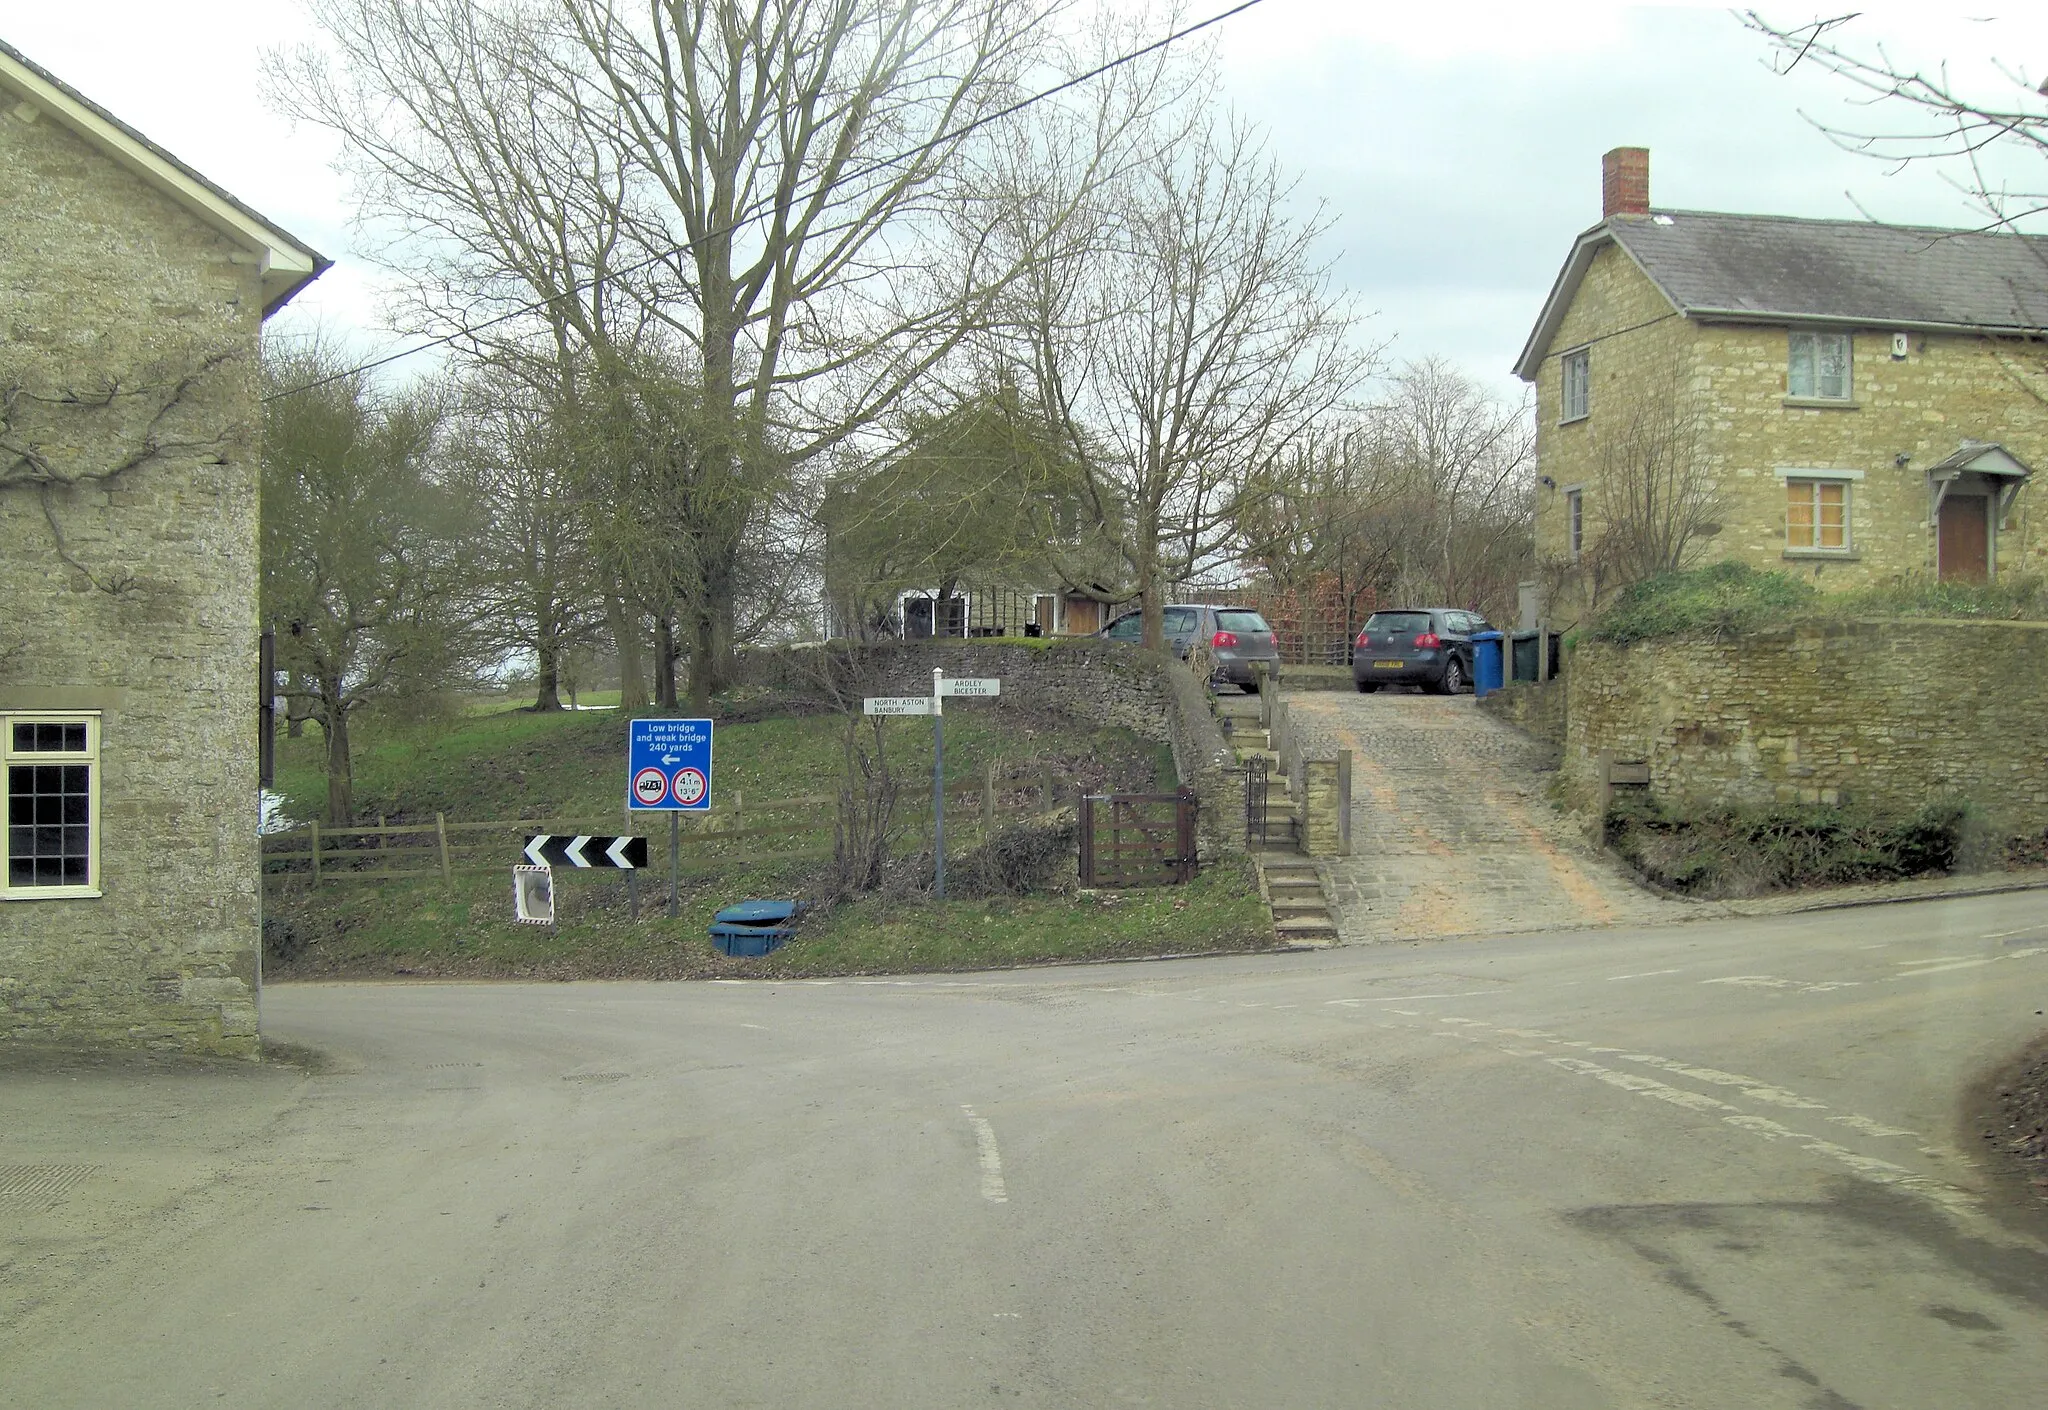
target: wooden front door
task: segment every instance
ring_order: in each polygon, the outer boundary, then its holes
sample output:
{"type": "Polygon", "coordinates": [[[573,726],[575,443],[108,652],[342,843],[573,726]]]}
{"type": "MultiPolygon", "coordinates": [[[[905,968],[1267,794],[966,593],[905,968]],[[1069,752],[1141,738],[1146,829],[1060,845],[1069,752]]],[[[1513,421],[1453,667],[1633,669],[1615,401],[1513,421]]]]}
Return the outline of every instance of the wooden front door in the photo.
{"type": "Polygon", "coordinates": [[[1981,496],[1960,496],[1952,493],[1942,501],[1938,525],[1938,576],[1939,580],[1985,581],[1989,575],[1988,499],[1981,496]]]}

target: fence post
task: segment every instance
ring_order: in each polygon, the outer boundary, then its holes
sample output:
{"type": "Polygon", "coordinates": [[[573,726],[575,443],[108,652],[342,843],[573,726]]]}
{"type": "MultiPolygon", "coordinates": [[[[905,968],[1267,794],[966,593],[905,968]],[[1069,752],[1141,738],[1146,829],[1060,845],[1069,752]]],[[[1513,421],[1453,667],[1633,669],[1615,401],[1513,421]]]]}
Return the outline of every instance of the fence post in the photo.
{"type": "Polygon", "coordinates": [[[1046,761],[1041,764],[1042,778],[1041,782],[1044,793],[1044,807],[1049,810],[1057,805],[1057,785],[1054,767],[1050,761],[1046,761]]]}
{"type": "Polygon", "coordinates": [[[1613,750],[1601,749],[1597,755],[1598,771],[1597,814],[1598,826],[1604,829],[1606,815],[1611,808],[1612,790],[1613,750]]]}
{"type": "Polygon", "coordinates": [[[311,884],[316,887],[320,880],[320,829],[318,820],[311,820],[311,884]]]}
{"type": "Polygon", "coordinates": [[[1078,856],[1081,885],[1091,887],[1095,885],[1094,830],[1094,798],[1082,792],[1078,800],[1078,856]]]}
{"type": "Polygon", "coordinates": [[[1352,854],[1352,830],[1351,807],[1352,785],[1352,751],[1340,750],[1337,756],[1336,788],[1337,798],[1338,856],[1348,856],[1352,854]]]}
{"type": "Polygon", "coordinates": [[[445,885],[452,884],[452,877],[445,824],[445,816],[437,811],[436,818],[436,829],[440,867],[445,885]]]}
{"type": "Polygon", "coordinates": [[[1273,720],[1278,677],[1263,662],[1256,667],[1258,679],[1259,724],[1262,729],[1270,730],[1273,720]]]}
{"type": "Polygon", "coordinates": [[[1536,683],[1541,684],[1547,683],[1551,677],[1551,661],[1550,634],[1547,622],[1539,619],[1537,626],[1537,668],[1536,683]]]}
{"type": "Polygon", "coordinates": [[[995,831],[995,806],[996,764],[992,757],[985,762],[985,773],[982,797],[982,839],[985,847],[995,831]]]}
{"type": "Polygon", "coordinates": [[[376,836],[376,848],[381,854],[386,845],[386,838],[383,831],[387,825],[387,814],[379,813],[377,824],[379,830],[376,836]]]}

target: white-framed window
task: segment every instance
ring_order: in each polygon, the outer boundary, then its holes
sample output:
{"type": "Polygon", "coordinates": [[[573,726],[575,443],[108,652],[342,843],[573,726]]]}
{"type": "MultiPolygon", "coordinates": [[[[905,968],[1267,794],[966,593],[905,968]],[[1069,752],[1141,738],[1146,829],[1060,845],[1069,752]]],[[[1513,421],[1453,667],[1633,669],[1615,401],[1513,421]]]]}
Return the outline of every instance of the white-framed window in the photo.
{"type": "Polygon", "coordinates": [[[1852,392],[1851,339],[1849,333],[1793,331],[1789,334],[1788,353],[1787,395],[1795,398],[1849,401],[1852,392]]]}
{"type": "Polygon", "coordinates": [[[4,764],[7,799],[7,825],[0,837],[0,899],[41,899],[100,895],[99,712],[0,711],[0,764],[4,764]]]}
{"type": "Polygon", "coordinates": [[[1786,544],[1789,551],[1849,553],[1852,549],[1851,526],[1852,481],[1844,478],[1823,478],[1807,479],[1788,476],[1785,481],[1787,493],[1786,544]]]}
{"type": "Polygon", "coordinates": [[[1584,537],[1583,504],[1583,490],[1578,487],[1569,487],[1564,492],[1568,553],[1570,559],[1576,561],[1581,555],[1584,537]]]}
{"type": "Polygon", "coordinates": [[[1583,419],[1589,415],[1589,392],[1590,348],[1580,348],[1564,354],[1561,359],[1561,399],[1560,422],[1567,422],[1583,419]]]}

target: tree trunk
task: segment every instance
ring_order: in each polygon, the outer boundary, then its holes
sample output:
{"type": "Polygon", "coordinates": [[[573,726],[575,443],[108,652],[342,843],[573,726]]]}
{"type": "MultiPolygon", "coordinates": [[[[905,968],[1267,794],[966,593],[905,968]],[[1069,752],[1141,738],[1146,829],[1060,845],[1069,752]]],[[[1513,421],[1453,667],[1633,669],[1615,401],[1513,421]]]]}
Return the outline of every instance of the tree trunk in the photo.
{"type": "Polygon", "coordinates": [[[1164,645],[1162,585],[1159,580],[1158,546],[1156,529],[1148,525],[1141,532],[1138,572],[1141,620],[1141,641],[1144,646],[1156,649],[1164,645]]]}
{"type": "Polygon", "coordinates": [[[535,712],[559,712],[562,708],[559,692],[560,670],[559,640],[550,632],[542,632],[538,643],[535,712]]]}
{"type": "Polygon", "coordinates": [[[643,636],[638,610],[629,608],[617,595],[607,597],[607,616],[614,644],[619,672],[621,712],[628,717],[646,709],[649,703],[643,663],[643,636]]]}
{"type": "Polygon", "coordinates": [[[689,697],[693,711],[701,715],[709,715],[711,699],[719,684],[718,675],[719,644],[715,611],[707,607],[692,607],[688,612],[690,656],[689,697]]]}
{"type": "Polygon", "coordinates": [[[326,759],[327,793],[325,824],[330,827],[347,827],[353,824],[352,762],[347,723],[347,710],[342,700],[339,680],[322,681],[323,693],[321,722],[326,740],[326,759]]]}
{"type": "Polygon", "coordinates": [[[677,706],[675,637],[671,611],[665,610],[656,617],[656,644],[655,703],[658,709],[674,710],[677,706]]]}

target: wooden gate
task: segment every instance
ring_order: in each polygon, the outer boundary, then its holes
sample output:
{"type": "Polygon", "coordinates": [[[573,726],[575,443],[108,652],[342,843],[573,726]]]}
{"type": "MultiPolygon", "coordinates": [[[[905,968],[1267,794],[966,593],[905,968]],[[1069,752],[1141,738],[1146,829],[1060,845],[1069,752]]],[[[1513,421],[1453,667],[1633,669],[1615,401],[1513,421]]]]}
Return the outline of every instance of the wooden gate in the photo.
{"type": "Polygon", "coordinates": [[[1079,872],[1083,886],[1118,888],[1178,884],[1191,880],[1196,870],[1196,794],[1185,787],[1174,794],[1126,794],[1084,795],[1079,802],[1079,872]]]}

